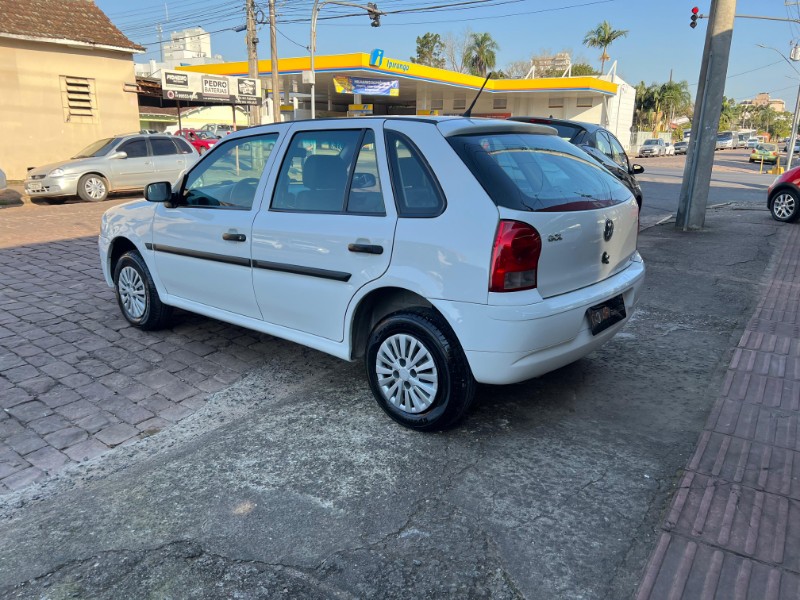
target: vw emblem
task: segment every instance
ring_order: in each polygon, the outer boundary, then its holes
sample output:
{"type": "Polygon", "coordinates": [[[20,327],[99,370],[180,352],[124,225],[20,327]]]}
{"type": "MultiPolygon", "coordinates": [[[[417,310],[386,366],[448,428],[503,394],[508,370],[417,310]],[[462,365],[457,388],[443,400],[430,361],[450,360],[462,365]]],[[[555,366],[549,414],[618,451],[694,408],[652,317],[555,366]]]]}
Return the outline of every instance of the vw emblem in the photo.
{"type": "Polygon", "coordinates": [[[614,229],[614,225],[612,219],[607,219],[605,223],[605,227],[603,236],[605,241],[610,241],[613,235],[614,229]]]}

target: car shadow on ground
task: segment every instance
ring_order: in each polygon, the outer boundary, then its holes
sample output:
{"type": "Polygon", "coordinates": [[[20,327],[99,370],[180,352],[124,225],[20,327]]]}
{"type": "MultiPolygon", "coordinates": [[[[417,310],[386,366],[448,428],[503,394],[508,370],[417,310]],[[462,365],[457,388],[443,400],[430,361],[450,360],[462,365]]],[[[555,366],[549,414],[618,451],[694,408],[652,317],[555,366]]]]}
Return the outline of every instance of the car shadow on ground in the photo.
{"type": "Polygon", "coordinates": [[[17,191],[13,189],[7,189],[0,192],[0,208],[5,207],[18,206],[22,206],[24,202],[23,199],[23,195],[17,191]]]}

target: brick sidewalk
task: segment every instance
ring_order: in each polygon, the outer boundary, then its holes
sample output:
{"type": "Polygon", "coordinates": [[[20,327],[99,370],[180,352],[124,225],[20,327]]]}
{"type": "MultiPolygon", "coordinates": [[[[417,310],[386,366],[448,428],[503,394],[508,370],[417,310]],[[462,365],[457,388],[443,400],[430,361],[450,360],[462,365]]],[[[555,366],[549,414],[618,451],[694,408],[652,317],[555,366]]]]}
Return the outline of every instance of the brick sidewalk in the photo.
{"type": "Polygon", "coordinates": [[[661,536],[647,566],[636,600],[722,599],[739,600],[797,600],[800,596],[800,394],[800,225],[793,223],[774,274],[733,355],[721,393],[714,406],[663,523],[661,536]]]}
{"type": "Polygon", "coordinates": [[[127,444],[165,428],[189,416],[204,405],[208,396],[240,379],[245,372],[264,364],[266,358],[280,366],[303,351],[293,344],[224,323],[178,311],[173,329],[148,333],[130,327],[120,314],[113,291],[105,283],[100,270],[96,237],[102,212],[118,201],[102,203],[71,203],[60,206],[29,204],[0,210],[0,495],[23,488],[72,464],[101,454],[118,445],[127,444]]]}

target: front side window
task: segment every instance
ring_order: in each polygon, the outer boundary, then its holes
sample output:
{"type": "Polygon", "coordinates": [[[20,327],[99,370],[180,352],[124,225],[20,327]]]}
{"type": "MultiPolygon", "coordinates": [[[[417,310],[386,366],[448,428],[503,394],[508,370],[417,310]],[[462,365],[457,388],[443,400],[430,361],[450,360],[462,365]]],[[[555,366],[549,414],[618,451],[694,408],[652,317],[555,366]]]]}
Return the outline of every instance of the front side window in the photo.
{"type": "Polygon", "coordinates": [[[277,140],[278,133],[242,138],[226,143],[198,164],[189,174],[183,191],[182,206],[250,210],[253,204],[256,190],[269,155],[277,140]]]}
{"type": "Polygon", "coordinates": [[[609,133],[608,135],[611,145],[612,159],[624,169],[628,171],[630,167],[627,155],[621,144],[614,135],[609,133]]]}
{"type": "Polygon", "coordinates": [[[610,142],[609,142],[608,138],[603,131],[597,131],[595,135],[596,143],[596,147],[604,154],[611,159],[612,154],[610,142]]]}
{"type": "Polygon", "coordinates": [[[494,133],[490,134],[453,136],[448,141],[497,205],[517,210],[540,211],[563,211],[590,210],[618,204],[631,199],[631,193],[618,180],[594,161],[587,158],[570,144],[553,136],[515,133],[494,133]]]}
{"type": "Polygon", "coordinates": [[[274,192],[271,208],[277,210],[312,212],[342,212],[345,205],[346,196],[356,155],[362,146],[361,142],[365,132],[359,128],[352,130],[328,130],[299,132],[294,135],[283,161],[274,192]]]}
{"type": "Polygon", "coordinates": [[[120,145],[118,150],[126,153],[128,158],[140,158],[148,156],[147,141],[143,138],[135,138],[120,145]]]}

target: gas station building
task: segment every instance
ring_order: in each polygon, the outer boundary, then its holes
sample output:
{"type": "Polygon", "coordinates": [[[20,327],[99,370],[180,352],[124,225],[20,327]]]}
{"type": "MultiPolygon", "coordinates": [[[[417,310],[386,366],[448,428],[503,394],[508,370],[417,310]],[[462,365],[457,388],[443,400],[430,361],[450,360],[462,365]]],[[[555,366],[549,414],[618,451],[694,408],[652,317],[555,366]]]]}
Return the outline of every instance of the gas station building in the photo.
{"type": "MultiPolygon", "coordinates": [[[[359,53],[315,56],[314,63],[316,117],[344,117],[363,114],[386,115],[460,115],[470,105],[484,82],[484,78],[385,57],[382,50],[374,50],[370,53],[359,53]]],[[[616,75],[615,64],[606,75],[599,76],[557,77],[529,79],[490,79],[472,111],[473,116],[501,118],[512,116],[538,116],[569,119],[602,125],[614,134],[626,148],[630,146],[630,132],[633,121],[635,89],[616,75]]],[[[309,82],[310,56],[294,58],[279,59],[278,66],[282,102],[280,108],[283,121],[311,118],[311,86],[309,82]]],[[[237,77],[248,77],[247,61],[182,67],[178,70],[237,77]]],[[[271,60],[260,60],[259,75],[263,88],[271,93],[271,60]]],[[[267,98],[262,116],[264,123],[272,122],[272,99],[267,98]]]]}

